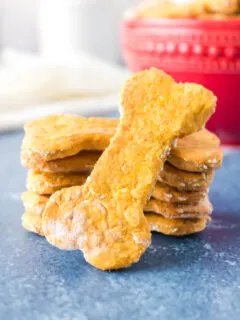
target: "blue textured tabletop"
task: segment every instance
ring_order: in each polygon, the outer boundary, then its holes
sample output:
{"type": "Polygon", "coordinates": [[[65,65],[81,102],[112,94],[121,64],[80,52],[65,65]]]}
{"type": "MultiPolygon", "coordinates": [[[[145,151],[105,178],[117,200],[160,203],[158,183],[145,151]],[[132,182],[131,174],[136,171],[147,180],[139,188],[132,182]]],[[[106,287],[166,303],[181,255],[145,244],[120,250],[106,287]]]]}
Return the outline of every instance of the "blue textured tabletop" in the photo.
{"type": "Polygon", "coordinates": [[[1,152],[0,169],[1,174],[0,185],[0,208],[1,212],[0,227],[0,320],[36,320],[40,319],[89,320],[128,319],[195,320],[199,319],[224,320],[222,319],[240,320],[240,180],[240,153],[226,155],[223,168],[217,172],[211,192],[211,199],[215,207],[212,221],[207,230],[198,235],[179,239],[154,234],[152,245],[138,264],[127,270],[112,273],[99,271],[84,262],[81,252],[63,252],[51,246],[42,238],[27,232],[21,227],[21,216],[23,212],[20,196],[25,187],[26,172],[19,164],[19,152],[22,133],[0,135],[0,148],[1,152]]]}

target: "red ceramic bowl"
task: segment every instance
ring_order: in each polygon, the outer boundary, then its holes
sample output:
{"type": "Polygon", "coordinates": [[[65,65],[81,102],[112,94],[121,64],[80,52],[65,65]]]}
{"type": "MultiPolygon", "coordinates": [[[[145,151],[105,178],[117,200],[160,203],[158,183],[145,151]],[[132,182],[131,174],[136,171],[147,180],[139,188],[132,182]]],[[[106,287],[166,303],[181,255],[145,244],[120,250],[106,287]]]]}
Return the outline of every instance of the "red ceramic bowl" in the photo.
{"type": "Polygon", "coordinates": [[[178,81],[199,83],[212,90],[218,98],[217,112],[210,120],[207,127],[214,132],[220,137],[223,144],[240,145],[240,19],[225,20],[221,21],[211,20],[194,20],[190,19],[180,20],[176,19],[144,20],[133,18],[126,18],[123,22],[121,39],[124,59],[131,70],[135,72],[153,66],[164,70],[171,75],[178,81]]]}

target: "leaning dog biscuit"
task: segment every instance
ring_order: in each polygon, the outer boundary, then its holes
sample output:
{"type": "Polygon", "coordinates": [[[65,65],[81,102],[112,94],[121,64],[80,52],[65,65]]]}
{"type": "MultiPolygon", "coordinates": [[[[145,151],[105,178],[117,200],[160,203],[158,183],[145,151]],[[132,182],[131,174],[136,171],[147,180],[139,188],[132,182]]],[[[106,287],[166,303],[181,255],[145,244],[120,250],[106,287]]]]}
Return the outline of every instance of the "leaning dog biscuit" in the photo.
{"type": "Polygon", "coordinates": [[[168,185],[177,188],[178,190],[185,191],[203,191],[207,189],[211,183],[214,175],[214,172],[211,170],[207,172],[199,173],[188,172],[180,170],[167,163],[166,163],[164,167],[164,170],[160,171],[158,177],[159,181],[163,182],[168,185]]]}
{"type": "Polygon", "coordinates": [[[207,189],[202,191],[180,191],[177,189],[168,185],[158,181],[153,191],[152,196],[154,198],[161,201],[166,202],[183,204],[188,203],[195,204],[197,203],[207,195],[207,189]]]}
{"type": "Polygon", "coordinates": [[[152,213],[148,213],[145,215],[150,227],[151,231],[159,232],[165,234],[165,235],[180,236],[188,235],[190,234],[197,233],[204,230],[205,229],[210,218],[207,217],[199,219],[168,219],[163,217],[163,216],[152,213]]]}
{"type": "Polygon", "coordinates": [[[43,216],[43,231],[48,241],[53,245],[65,250],[79,249],[83,251],[85,259],[94,266],[103,270],[117,269],[127,267],[138,261],[150,244],[151,236],[148,225],[143,213],[143,208],[155,184],[159,170],[163,167],[172,142],[176,137],[189,134],[200,129],[215,109],[216,99],[212,93],[200,85],[190,84],[178,84],[163,72],[153,68],[139,73],[133,76],[127,81],[122,94],[121,104],[123,108],[123,114],[117,131],[109,146],[103,153],[84,186],[80,187],[74,187],[57,192],[50,198],[43,216]]]}
{"type": "Polygon", "coordinates": [[[36,171],[40,171],[52,173],[67,173],[78,172],[91,171],[101,155],[101,152],[95,151],[83,151],[75,155],[70,157],[48,161],[37,161],[33,158],[22,158],[22,164],[35,170],[36,171]]]}
{"type": "Polygon", "coordinates": [[[55,116],[50,116],[28,122],[25,128],[26,135],[23,140],[22,147],[21,158],[25,161],[29,161],[30,157],[36,161],[46,161],[63,158],[74,155],[83,150],[104,150],[108,145],[112,136],[114,135],[118,122],[118,120],[104,118],[88,118],[88,119],[74,115],[59,115],[55,116]]]}
{"type": "Polygon", "coordinates": [[[213,210],[213,208],[209,200],[207,195],[204,199],[199,201],[199,203],[194,205],[190,204],[180,204],[168,203],[164,202],[154,199],[150,199],[147,203],[144,208],[144,212],[153,212],[157,214],[159,214],[169,219],[190,218],[201,218],[205,216],[207,216],[211,214],[213,210]]]}
{"type": "Polygon", "coordinates": [[[63,188],[74,186],[79,186],[84,184],[88,176],[88,173],[66,174],[57,174],[45,173],[47,172],[42,173],[37,171],[29,170],[27,178],[27,189],[30,191],[43,195],[47,195],[52,194],[57,191],[62,189],[63,188]]]}
{"type": "Polygon", "coordinates": [[[183,138],[178,140],[177,145],[173,147],[171,153],[168,158],[168,161],[174,166],[182,170],[193,172],[202,172],[221,167],[222,163],[223,155],[223,151],[220,146],[220,140],[216,135],[205,129],[200,131],[196,134],[192,134],[183,138]]]}

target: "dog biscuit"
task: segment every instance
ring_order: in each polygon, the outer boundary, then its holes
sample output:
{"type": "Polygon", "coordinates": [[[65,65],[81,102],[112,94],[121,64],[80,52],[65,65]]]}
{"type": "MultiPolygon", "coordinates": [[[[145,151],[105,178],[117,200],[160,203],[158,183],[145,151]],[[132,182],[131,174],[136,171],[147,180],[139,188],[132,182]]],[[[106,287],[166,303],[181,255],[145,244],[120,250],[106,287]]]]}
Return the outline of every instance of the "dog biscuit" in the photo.
{"type": "Polygon", "coordinates": [[[27,167],[31,168],[36,171],[46,172],[51,173],[69,173],[78,172],[91,171],[101,155],[101,152],[95,151],[83,151],[78,154],[70,157],[48,161],[37,161],[33,158],[26,159],[22,159],[22,164],[27,167]]]}
{"type": "MultiPolygon", "coordinates": [[[[191,219],[168,219],[158,214],[150,213],[146,213],[145,216],[151,231],[158,232],[166,235],[175,236],[182,236],[190,234],[199,232],[205,229],[207,222],[211,218],[191,219]]],[[[45,236],[42,229],[42,218],[31,213],[24,213],[22,220],[22,224],[25,229],[41,236],[45,236]]]]}
{"type": "Polygon", "coordinates": [[[30,191],[25,191],[22,195],[22,199],[24,207],[27,213],[28,212],[34,212],[35,215],[43,216],[42,215],[44,211],[48,200],[49,200],[49,196],[37,194],[37,193],[30,191]]]}
{"type": "Polygon", "coordinates": [[[163,216],[152,213],[147,213],[146,218],[150,227],[151,231],[153,231],[172,236],[183,236],[192,234],[200,232],[204,230],[205,229],[210,218],[207,217],[199,219],[168,219],[163,217],[163,216]]]}
{"type": "Polygon", "coordinates": [[[213,179],[214,174],[213,170],[206,172],[201,173],[197,173],[182,171],[166,163],[164,167],[164,170],[160,171],[158,177],[159,181],[164,182],[164,183],[176,188],[181,191],[203,191],[207,189],[211,183],[213,179]]]}
{"type": "Polygon", "coordinates": [[[159,214],[169,219],[188,218],[201,218],[205,216],[207,216],[211,214],[213,210],[213,208],[209,200],[207,195],[203,200],[200,200],[198,204],[194,205],[190,204],[176,204],[163,202],[155,199],[150,199],[147,203],[144,208],[144,212],[153,212],[157,214],[159,214]]]}
{"type": "Polygon", "coordinates": [[[40,161],[47,161],[65,158],[76,154],[83,150],[103,150],[108,146],[110,141],[116,130],[118,124],[118,120],[103,118],[85,118],[75,115],[57,115],[55,116],[50,116],[28,122],[25,126],[25,136],[23,140],[22,147],[21,157],[25,162],[32,158],[35,162],[40,161]]]}
{"type": "Polygon", "coordinates": [[[178,140],[177,147],[173,146],[171,153],[168,158],[168,161],[175,167],[185,171],[194,172],[202,172],[221,167],[222,163],[223,155],[223,151],[220,146],[220,141],[218,137],[214,134],[205,129],[195,134],[190,135],[178,140]]]}
{"type": "Polygon", "coordinates": [[[175,137],[186,135],[199,130],[203,127],[206,121],[215,110],[216,98],[212,93],[200,85],[190,84],[178,84],[169,76],[159,70],[153,68],[138,73],[130,78],[127,82],[122,93],[121,102],[123,113],[116,133],[107,149],[103,153],[83,187],[74,187],[57,192],[49,200],[43,216],[43,230],[48,242],[62,249],[82,249],[85,259],[92,265],[103,270],[117,269],[127,267],[138,261],[151,242],[151,234],[145,217],[143,213],[143,208],[155,184],[159,170],[162,169],[175,137]]]}
{"type": "Polygon", "coordinates": [[[79,186],[84,184],[89,174],[88,173],[66,174],[54,174],[43,172],[43,173],[31,170],[29,170],[27,178],[27,189],[30,191],[43,195],[50,195],[61,189],[73,186],[79,186]]]}
{"type": "Polygon", "coordinates": [[[184,204],[188,203],[195,204],[197,203],[207,195],[207,190],[201,191],[197,191],[193,192],[189,191],[180,191],[177,189],[168,185],[158,181],[153,191],[152,196],[154,198],[161,201],[166,202],[184,204]]]}
{"type": "Polygon", "coordinates": [[[26,211],[22,217],[22,224],[25,229],[29,231],[37,234],[41,236],[45,236],[44,235],[42,228],[42,217],[33,213],[33,214],[26,211]]]}

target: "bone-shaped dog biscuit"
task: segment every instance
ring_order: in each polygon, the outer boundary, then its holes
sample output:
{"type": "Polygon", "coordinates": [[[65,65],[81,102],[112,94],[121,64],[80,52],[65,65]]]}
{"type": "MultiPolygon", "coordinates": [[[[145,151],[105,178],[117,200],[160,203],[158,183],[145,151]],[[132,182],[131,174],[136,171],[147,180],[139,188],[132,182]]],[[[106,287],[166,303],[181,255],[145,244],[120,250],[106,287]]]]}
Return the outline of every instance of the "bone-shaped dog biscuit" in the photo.
{"type": "Polygon", "coordinates": [[[188,218],[201,218],[207,216],[209,216],[212,212],[213,208],[209,200],[207,195],[204,199],[200,200],[198,204],[180,204],[168,203],[164,202],[154,199],[150,199],[145,206],[144,209],[145,212],[153,212],[157,214],[159,214],[169,219],[188,218]]]}
{"type": "Polygon", "coordinates": [[[183,138],[178,140],[177,146],[172,148],[171,154],[169,155],[168,160],[172,165],[182,170],[185,170],[191,172],[202,172],[207,171],[210,169],[214,169],[221,166],[223,157],[223,151],[220,146],[220,140],[216,135],[205,129],[198,132],[199,133],[192,134],[183,138]]]}
{"type": "MultiPolygon", "coordinates": [[[[91,170],[101,154],[101,152],[91,150],[92,146],[103,150],[109,145],[112,135],[115,133],[118,121],[115,119],[91,118],[91,120],[77,116],[59,115],[61,116],[49,116],[29,122],[25,127],[26,133],[22,146],[21,161],[23,165],[37,171],[54,172],[52,173],[63,172],[74,172],[83,171],[87,169],[91,170]],[[92,151],[85,151],[75,154],[81,148],[86,148],[92,151]],[[96,147],[96,140],[101,142],[96,147]],[[69,134],[69,126],[73,130],[69,134]],[[71,143],[74,139],[76,143],[71,143]],[[52,161],[47,159],[52,157],[52,161]],[[101,130],[98,126],[102,126],[101,130]],[[88,126],[88,131],[85,130],[88,126]]],[[[219,145],[219,139],[212,133],[204,129],[189,136],[179,139],[168,158],[168,161],[178,168],[193,172],[201,172],[210,169],[215,169],[221,166],[223,153],[219,145]]]]}
{"type": "Polygon", "coordinates": [[[102,152],[94,151],[82,151],[76,155],[69,157],[61,159],[57,159],[49,161],[36,161],[33,157],[22,158],[22,164],[35,170],[36,171],[41,171],[51,173],[62,173],[91,171],[101,155],[102,152]]]}
{"type": "Polygon", "coordinates": [[[199,219],[169,219],[165,218],[162,216],[152,213],[148,213],[147,215],[146,213],[146,218],[152,231],[163,233],[163,234],[173,236],[182,236],[200,232],[204,230],[206,228],[207,222],[211,219],[207,217],[199,219]]]}
{"type": "Polygon", "coordinates": [[[177,188],[178,190],[185,191],[203,191],[207,189],[213,180],[214,172],[211,170],[207,172],[198,173],[182,171],[166,163],[164,167],[164,170],[160,171],[158,177],[159,181],[163,182],[168,185],[177,188]]]}
{"type": "Polygon", "coordinates": [[[166,202],[183,204],[188,203],[195,204],[197,203],[204,198],[207,194],[207,189],[202,191],[197,191],[193,192],[189,191],[180,191],[177,189],[168,185],[158,181],[153,191],[152,196],[154,198],[161,201],[166,202]]]}
{"type": "MultiPolygon", "coordinates": [[[[205,229],[207,221],[211,218],[207,217],[199,219],[169,219],[162,216],[158,214],[152,213],[145,213],[145,216],[150,227],[151,231],[159,232],[167,235],[180,236],[194,233],[199,232],[205,229]]],[[[22,224],[25,229],[29,231],[37,234],[43,236],[44,234],[42,228],[42,216],[38,213],[42,208],[42,203],[35,206],[35,210],[26,210],[22,218],[22,224]]],[[[48,200],[45,196],[45,207],[48,200]]]]}
{"type": "Polygon", "coordinates": [[[111,138],[114,134],[118,123],[118,120],[104,118],[88,118],[88,119],[73,115],[58,115],[45,117],[39,120],[29,121],[25,127],[26,134],[23,140],[22,147],[22,158],[26,159],[30,157],[37,161],[47,161],[55,159],[59,159],[74,155],[83,150],[104,150],[108,145],[111,138]]]}
{"type": "Polygon", "coordinates": [[[74,185],[75,186],[79,186],[84,184],[88,176],[88,173],[71,174],[65,175],[67,174],[58,174],[52,175],[54,174],[43,172],[45,173],[36,172],[38,171],[29,170],[27,178],[27,189],[33,192],[35,192],[42,195],[48,194],[52,194],[55,192],[64,188],[70,187],[74,185]]]}
{"type": "Polygon", "coordinates": [[[70,188],[56,193],[50,198],[43,216],[43,228],[45,236],[50,243],[62,249],[79,249],[83,251],[85,259],[91,264],[100,269],[104,270],[117,269],[127,267],[138,261],[150,244],[151,236],[148,225],[143,213],[143,208],[154,186],[159,171],[163,166],[172,143],[176,137],[186,135],[201,129],[215,108],[216,98],[212,93],[200,85],[190,84],[177,84],[173,79],[157,69],[149,69],[132,76],[127,82],[122,94],[121,103],[123,112],[118,129],[108,148],[104,151],[84,186],[70,188]]]}

